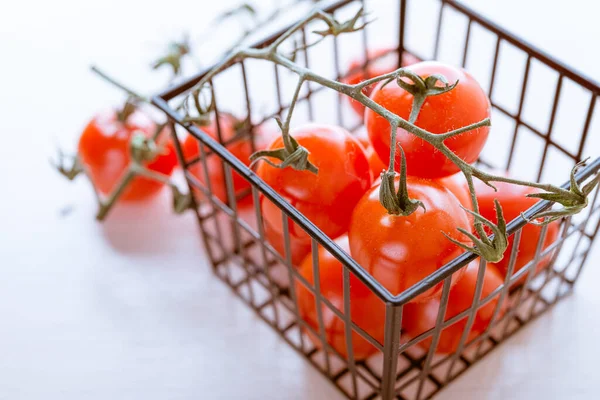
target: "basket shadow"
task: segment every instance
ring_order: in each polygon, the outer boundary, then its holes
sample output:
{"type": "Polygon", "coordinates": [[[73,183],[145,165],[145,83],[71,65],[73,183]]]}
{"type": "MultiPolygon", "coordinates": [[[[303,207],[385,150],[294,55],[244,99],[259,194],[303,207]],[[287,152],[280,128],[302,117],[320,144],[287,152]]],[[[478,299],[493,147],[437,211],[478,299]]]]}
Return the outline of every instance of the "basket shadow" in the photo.
{"type": "Polygon", "coordinates": [[[134,204],[118,204],[101,224],[101,234],[109,245],[117,252],[131,254],[158,254],[171,252],[177,248],[177,243],[186,232],[191,236],[197,234],[194,218],[191,212],[180,216],[175,214],[172,210],[170,193],[164,189],[158,196],[143,202],[134,204]]]}

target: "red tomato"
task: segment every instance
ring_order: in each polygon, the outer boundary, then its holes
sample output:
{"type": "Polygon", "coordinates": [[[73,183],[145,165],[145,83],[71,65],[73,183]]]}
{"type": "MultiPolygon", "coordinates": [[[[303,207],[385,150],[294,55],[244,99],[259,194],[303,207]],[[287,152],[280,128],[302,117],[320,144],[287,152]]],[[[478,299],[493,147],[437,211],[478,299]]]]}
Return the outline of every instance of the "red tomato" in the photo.
{"type": "Polygon", "coordinates": [[[366,154],[372,174],[374,180],[378,178],[381,175],[382,171],[387,169],[387,166],[385,166],[375,151],[366,135],[362,135],[358,134],[357,138],[361,144],[362,144],[366,154]]]}
{"type": "MultiPolygon", "coordinates": [[[[467,209],[472,210],[471,196],[468,188],[468,184],[464,175],[461,171],[455,174],[448,177],[442,178],[438,180],[441,185],[445,187],[456,196],[461,205],[467,209]]],[[[472,215],[467,213],[470,225],[473,225],[474,219],[472,215]]]]}
{"type": "MultiPolygon", "coordinates": [[[[408,304],[404,307],[402,325],[403,330],[409,337],[413,338],[435,327],[437,317],[440,306],[440,299],[433,299],[427,302],[416,304],[408,304]]],[[[479,264],[477,260],[466,267],[466,271],[463,276],[450,291],[448,303],[444,320],[447,321],[471,307],[475,294],[479,264]]],[[[460,340],[467,323],[467,316],[442,331],[436,350],[437,353],[446,354],[455,352],[458,348],[460,340]]],[[[478,310],[467,338],[466,344],[484,332],[490,324],[499,299],[499,294],[489,302],[482,306],[478,310]]],[[[480,300],[487,297],[504,282],[495,269],[487,267],[485,272],[480,300]]],[[[418,343],[423,349],[429,349],[432,339],[428,338],[418,343]]],[[[506,302],[502,303],[498,317],[502,316],[506,309],[506,302]]]]}
{"type": "MultiPolygon", "coordinates": [[[[369,50],[368,55],[369,59],[373,60],[367,67],[366,71],[363,70],[364,57],[360,57],[351,61],[348,71],[348,75],[343,78],[342,82],[352,85],[357,84],[367,79],[369,79],[395,71],[398,67],[397,52],[393,52],[393,48],[380,48],[382,49],[369,50]],[[391,53],[385,56],[383,55],[387,53],[391,53]]],[[[361,103],[349,97],[350,104],[352,108],[361,118],[364,116],[365,106],[361,103]]],[[[416,63],[419,61],[416,57],[404,51],[402,63],[403,67],[416,63]]],[[[366,95],[369,96],[373,90],[374,85],[365,87],[362,92],[366,95]]]]}
{"type": "MultiPolygon", "coordinates": [[[[150,138],[154,133],[155,125],[150,119],[140,112],[136,112],[128,117],[125,123],[118,120],[115,110],[95,116],[87,125],[81,135],[78,146],[78,154],[98,192],[104,195],[109,195],[116,187],[130,163],[130,139],[134,133],[140,132],[150,138]]],[[[131,181],[119,199],[121,201],[138,201],[146,199],[158,193],[163,188],[163,183],[139,176],[131,181]]],[[[144,163],[148,169],[167,175],[171,174],[177,163],[177,159],[171,143],[166,141],[158,144],[164,146],[164,153],[157,156],[154,160],[144,163]]],[[[166,139],[166,135],[162,134],[161,138],[166,139]]]]}
{"type": "MultiPolygon", "coordinates": [[[[520,216],[520,213],[525,211],[539,201],[539,199],[526,197],[527,194],[534,193],[538,190],[528,187],[499,182],[492,183],[498,188],[497,192],[480,181],[475,179],[475,187],[481,215],[493,222],[497,222],[493,199],[498,199],[501,205],[507,223],[520,216]]],[[[533,259],[542,228],[532,224],[528,224],[523,228],[516,261],[513,273],[517,272],[533,259]]],[[[498,269],[503,276],[507,274],[514,236],[509,236],[509,244],[502,260],[497,263],[491,264],[498,269]]],[[[558,239],[560,224],[558,220],[549,225],[543,245],[544,250],[558,239]]],[[[547,267],[553,256],[551,252],[541,259],[535,269],[535,275],[547,267]]],[[[515,284],[521,284],[525,282],[526,275],[519,279],[515,284]]]]}
{"type": "MultiPolygon", "coordinates": [[[[207,157],[207,163],[208,175],[212,191],[215,196],[223,202],[227,202],[227,187],[224,172],[223,163],[217,155],[212,154],[207,157]]],[[[221,131],[221,138],[223,142],[228,142],[235,138],[240,128],[240,122],[233,115],[226,113],[220,113],[219,119],[221,131]]],[[[248,166],[250,163],[250,157],[252,153],[252,147],[249,137],[243,137],[226,145],[227,150],[248,166]]],[[[183,144],[183,150],[186,160],[190,160],[200,155],[199,142],[193,136],[188,135],[183,144]]],[[[251,187],[250,183],[232,169],[232,178],[234,190],[237,195],[251,187]]],[[[204,185],[208,186],[203,168],[203,163],[200,161],[188,168],[194,177],[204,185]]],[[[216,120],[214,118],[210,125],[204,126],[200,128],[214,139],[218,141],[218,132],[216,120]]],[[[250,203],[247,201],[241,201],[238,205],[245,205],[250,203]]],[[[251,195],[246,198],[251,199],[251,195]]],[[[206,148],[207,153],[210,150],[206,148]]]]}
{"type": "MultiPolygon", "coordinates": [[[[350,272],[350,302],[351,318],[354,323],[382,344],[384,339],[385,305],[369,288],[350,272]]],[[[334,305],[339,311],[344,312],[343,282],[343,267],[341,263],[323,248],[319,246],[319,269],[320,293],[334,305]]],[[[321,303],[322,313],[327,343],[340,353],[343,357],[347,357],[347,348],[345,340],[345,323],[325,304],[321,303]]],[[[319,334],[319,328],[315,295],[311,292],[301,283],[297,280],[296,287],[300,317],[319,334]]],[[[366,358],[377,352],[377,348],[353,330],[352,337],[352,346],[354,357],[358,360],[366,358]]],[[[312,255],[308,255],[300,266],[300,274],[314,287],[312,255]]],[[[344,235],[335,241],[338,245],[348,253],[348,237],[344,235]]],[[[309,336],[317,348],[322,346],[321,338],[309,332],[309,336]]]]}
{"type": "MultiPolygon", "coordinates": [[[[353,213],[349,229],[350,251],[355,260],[395,296],[423,279],[462,253],[461,249],[446,238],[441,232],[449,234],[453,238],[468,243],[456,229],[460,227],[468,230],[468,221],[465,211],[461,209],[455,196],[442,186],[433,181],[409,177],[408,182],[409,197],[421,200],[427,208],[426,213],[420,208],[408,217],[389,215],[379,201],[379,184],[375,184],[365,195],[357,205],[353,213]]],[[[416,297],[413,301],[424,301],[438,295],[442,287],[441,283],[416,297]]]]}
{"type": "Polygon", "coordinates": [[[462,206],[468,209],[472,209],[471,198],[466,179],[463,173],[459,172],[451,176],[439,179],[439,183],[453,193],[459,201],[462,206]]]}
{"type": "MultiPolygon", "coordinates": [[[[292,168],[277,169],[264,162],[260,163],[257,173],[261,178],[332,239],[347,231],[351,214],[355,205],[371,184],[371,175],[367,159],[360,143],[342,128],[333,126],[309,124],[290,132],[298,143],[310,152],[309,159],[319,170],[317,174],[307,171],[298,171],[292,168]]],[[[283,255],[284,253],[283,228],[280,210],[264,197],[261,202],[267,240],[283,255]]],[[[299,227],[289,220],[289,230],[293,255],[292,262],[297,265],[310,249],[311,238],[299,227]]],[[[271,143],[270,149],[283,148],[283,142],[281,136],[271,143]]]]}
{"type": "MultiPolygon", "coordinates": [[[[459,84],[452,90],[444,94],[427,97],[414,124],[430,132],[440,134],[478,122],[490,116],[490,102],[482,89],[472,76],[464,70],[436,62],[422,62],[408,67],[423,78],[433,74],[443,74],[451,83],[459,79],[459,84]]],[[[444,155],[428,143],[405,131],[398,128],[397,141],[403,148],[406,155],[408,175],[434,179],[448,176],[458,172],[459,168],[444,155]]],[[[371,97],[375,102],[401,117],[408,120],[413,100],[413,96],[393,82],[383,87],[381,82],[374,90],[371,97]]],[[[489,127],[483,127],[444,141],[448,148],[465,161],[469,163],[476,161],[488,137],[489,127]]],[[[378,155],[385,164],[389,161],[390,147],[390,126],[387,120],[369,109],[365,113],[365,122],[370,139],[378,155]]],[[[396,168],[399,168],[400,152],[396,151],[396,168]]]]}

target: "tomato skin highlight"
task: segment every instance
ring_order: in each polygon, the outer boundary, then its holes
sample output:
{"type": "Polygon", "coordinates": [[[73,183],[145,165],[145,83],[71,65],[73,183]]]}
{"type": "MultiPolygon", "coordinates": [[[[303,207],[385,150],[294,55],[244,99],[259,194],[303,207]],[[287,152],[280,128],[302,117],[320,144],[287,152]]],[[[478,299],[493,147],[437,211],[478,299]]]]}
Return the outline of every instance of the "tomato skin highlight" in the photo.
{"type": "MultiPolygon", "coordinates": [[[[130,139],[134,133],[142,133],[147,137],[151,137],[156,127],[154,123],[142,113],[137,111],[128,117],[125,123],[118,120],[116,111],[113,110],[99,114],[92,119],[83,130],[78,143],[78,154],[86,170],[99,193],[106,196],[114,190],[131,162],[130,151],[130,139]]],[[[130,202],[143,201],[157,194],[163,188],[164,184],[160,182],[137,175],[127,186],[117,201],[130,202]]],[[[160,137],[164,141],[157,143],[164,148],[163,154],[159,154],[154,160],[144,163],[145,167],[153,171],[170,176],[178,162],[172,143],[163,132],[160,137]]]]}
{"type": "MultiPolygon", "coordinates": [[[[469,230],[467,215],[461,208],[455,196],[445,188],[434,181],[409,177],[407,181],[409,197],[421,200],[427,209],[426,213],[420,208],[409,216],[397,216],[388,214],[379,201],[379,183],[375,184],[364,196],[354,210],[350,224],[349,237],[351,254],[357,262],[394,295],[397,295],[425,278],[464,251],[449,241],[441,232],[445,232],[453,238],[468,244],[465,237],[456,230],[459,227],[469,230]]],[[[421,302],[440,295],[442,283],[441,283],[414,298],[413,302],[421,302]]],[[[455,273],[455,278],[459,280],[459,275],[455,273]]]]}
{"type": "MultiPolygon", "coordinates": [[[[347,231],[352,211],[359,200],[371,184],[371,175],[367,158],[360,143],[345,130],[339,127],[326,125],[308,124],[293,130],[291,134],[299,144],[310,152],[308,158],[319,170],[317,174],[307,171],[298,171],[290,167],[282,169],[273,167],[265,162],[260,162],[257,173],[261,178],[331,238],[335,238],[347,231]]],[[[270,243],[282,254],[284,246],[282,218],[279,209],[263,196],[261,203],[266,236],[270,243]]],[[[310,249],[311,237],[289,219],[289,230],[293,255],[292,262],[297,265],[310,249]]],[[[270,144],[269,149],[283,148],[283,139],[279,137],[270,144]]]]}
{"type": "MultiPolygon", "coordinates": [[[[392,48],[380,48],[367,51],[369,59],[377,59],[369,63],[365,72],[362,68],[364,64],[364,57],[359,57],[351,61],[348,70],[348,75],[342,78],[342,82],[350,85],[354,85],[366,80],[395,71],[398,67],[397,55],[392,48]],[[385,55],[387,53],[391,54],[385,55]]],[[[353,99],[348,97],[349,102],[354,112],[363,119],[365,111],[365,106],[361,103],[353,99]]],[[[409,53],[404,52],[403,56],[402,65],[403,67],[419,62],[417,58],[409,53]]],[[[376,85],[371,85],[363,88],[363,93],[369,97],[376,85]]]]}
{"type": "Polygon", "coordinates": [[[463,207],[472,210],[472,205],[470,193],[468,187],[467,181],[462,172],[459,172],[451,176],[439,179],[439,183],[453,193],[463,207]]]}
{"type": "MultiPolygon", "coordinates": [[[[354,323],[378,341],[383,344],[385,317],[385,304],[363,283],[350,272],[350,302],[351,318],[354,323]]],[[[344,312],[343,282],[343,265],[327,251],[319,245],[319,264],[320,293],[336,307],[339,311],[344,312]]],[[[348,358],[348,350],[345,340],[345,322],[334,314],[327,305],[321,303],[323,319],[327,342],[344,357],[348,358]]],[[[300,316],[305,321],[319,334],[319,329],[316,298],[303,284],[297,281],[296,288],[300,316]]],[[[364,359],[377,352],[376,348],[369,342],[353,330],[352,335],[352,348],[355,359],[359,360],[364,359]]],[[[299,270],[300,274],[314,287],[312,254],[309,254],[302,263],[299,270]]],[[[347,235],[343,235],[335,241],[344,251],[349,252],[347,235]]],[[[321,338],[306,330],[310,339],[317,347],[321,347],[321,338]]]]}
{"type": "MultiPolygon", "coordinates": [[[[526,196],[527,194],[536,193],[538,189],[501,182],[493,182],[498,192],[476,179],[475,187],[481,215],[497,224],[496,212],[494,206],[494,199],[498,199],[502,207],[504,217],[507,223],[520,216],[521,212],[524,212],[540,200],[526,196]]],[[[542,228],[532,224],[528,224],[523,227],[513,274],[520,270],[530,261],[534,258],[535,253],[540,236],[542,228]]],[[[508,238],[509,243],[502,260],[496,263],[491,263],[500,273],[504,277],[508,271],[509,262],[514,240],[514,234],[508,238]]],[[[549,224],[543,244],[542,251],[558,239],[560,228],[560,222],[556,221],[549,224]]],[[[538,261],[534,274],[536,274],[548,267],[554,252],[552,251],[538,261]]],[[[513,284],[517,285],[525,282],[527,274],[526,274],[513,284]]]]}
{"type": "Polygon", "coordinates": [[[368,138],[366,135],[358,135],[357,138],[363,146],[371,171],[373,180],[378,179],[383,171],[387,169],[375,151],[368,138]]]}
{"type": "MultiPolygon", "coordinates": [[[[490,102],[483,90],[471,75],[464,70],[436,62],[422,62],[408,67],[412,71],[423,77],[438,73],[443,75],[452,83],[459,79],[458,85],[452,90],[443,94],[427,97],[414,124],[432,133],[440,134],[469,125],[490,117],[490,102]]],[[[442,153],[425,141],[404,130],[399,128],[397,134],[397,143],[401,145],[406,155],[407,165],[407,174],[415,176],[433,179],[451,175],[459,171],[458,167],[442,153]]],[[[408,120],[414,97],[394,82],[384,85],[382,81],[376,87],[370,97],[374,101],[404,119],[408,120]]],[[[476,161],[488,137],[490,127],[482,127],[445,140],[447,147],[463,160],[469,163],[476,161]]],[[[369,109],[365,111],[365,122],[371,143],[384,164],[389,163],[390,147],[390,124],[385,118],[369,109]]],[[[400,152],[396,151],[395,167],[399,171],[400,159],[400,152]]]]}
{"type": "MultiPolygon", "coordinates": [[[[437,181],[455,195],[459,202],[465,209],[472,210],[472,204],[470,192],[468,186],[468,184],[464,175],[461,171],[455,174],[444,178],[437,179],[437,181]]],[[[473,228],[474,218],[471,214],[467,213],[468,220],[471,227],[473,228]]]]}
{"type": "MultiPolygon", "coordinates": [[[[440,306],[440,299],[433,299],[424,303],[412,304],[407,304],[404,309],[402,324],[403,329],[409,338],[413,338],[435,327],[437,317],[440,306]]],[[[444,322],[445,322],[471,307],[475,294],[479,264],[477,260],[468,265],[463,276],[450,291],[444,322]]],[[[468,316],[444,329],[440,335],[436,353],[447,354],[457,351],[462,334],[467,324],[468,316]]],[[[490,324],[499,299],[499,294],[489,302],[479,308],[468,336],[465,344],[472,340],[484,332],[490,324]]],[[[502,284],[503,280],[495,269],[488,266],[485,272],[480,300],[487,297],[502,284]]],[[[424,349],[428,350],[432,342],[431,336],[417,344],[424,349]]],[[[498,318],[502,317],[508,305],[505,300],[500,307],[498,318]]]]}

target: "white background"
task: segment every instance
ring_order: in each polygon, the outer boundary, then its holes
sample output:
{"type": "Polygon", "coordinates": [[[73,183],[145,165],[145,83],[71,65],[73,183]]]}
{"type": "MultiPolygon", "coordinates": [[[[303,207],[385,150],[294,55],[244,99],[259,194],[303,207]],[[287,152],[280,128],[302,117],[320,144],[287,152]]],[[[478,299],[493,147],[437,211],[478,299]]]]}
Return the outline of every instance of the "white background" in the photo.
{"type": "MultiPolygon", "coordinates": [[[[121,94],[94,77],[87,69],[92,61],[136,87],[151,93],[163,87],[166,74],[151,75],[145,67],[169,39],[179,37],[184,29],[199,34],[218,11],[233,5],[233,0],[209,1],[39,1],[24,0],[0,3],[0,167],[3,173],[0,202],[0,399],[337,399],[342,397],[332,386],[229,293],[228,289],[211,275],[202,251],[197,227],[191,215],[177,217],[170,215],[168,195],[142,209],[118,208],[103,225],[95,222],[92,193],[82,179],[70,186],[48,167],[48,159],[57,143],[72,148],[81,129],[93,113],[119,101],[121,94]],[[74,210],[64,218],[59,211],[68,206],[74,210]]],[[[437,398],[496,399],[590,399],[600,390],[598,333],[600,329],[600,296],[597,289],[599,251],[594,252],[574,294],[509,341],[447,389],[437,398]]],[[[596,3],[584,0],[558,1],[509,0],[481,2],[467,1],[500,23],[595,79],[599,79],[597,41],[600,36],[596,3]]],[[[223,32],[210,36],[211,45],[218,46],[223,32]]]]}

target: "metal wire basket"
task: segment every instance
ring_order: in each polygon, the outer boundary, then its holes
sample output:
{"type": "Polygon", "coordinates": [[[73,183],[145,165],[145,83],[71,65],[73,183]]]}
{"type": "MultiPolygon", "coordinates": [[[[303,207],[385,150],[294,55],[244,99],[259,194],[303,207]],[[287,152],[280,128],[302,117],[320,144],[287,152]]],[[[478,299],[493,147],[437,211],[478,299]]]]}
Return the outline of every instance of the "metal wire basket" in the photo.
{"type": "MultiPolygon", "coordinates": [[[[535,256],[527,266],[511,277],[517,253],[510,254],[509,273],[501,286],[485,298],[480,298],[486,261],[480,260],[475,299],[470,307],[450,320],[444,320],[452,275],[477,258],[474,254],[463,254],[404,292],[394,297],[313,224],[226,149],[237,141],[255,140],[256,133],[267,121],[287,110],[285,91],[290,89],[281,70],[265,63],[253,65],[247,59],[224,71],[211,82],[217,118],[221,110],[237,111],[249,128],[244,135],[225,139],[219,131],[218,141],[196,126],[185,123],[172,104],[203,78],[201,73],[153,98],[153,102],[166,113],[172,122],[185,129],[199,141],[200,155],[196,160],[184,160],[181,144],[177,141],[177,152],[191,191],[195,194],[194,205],[204,244],[215,274],[226,284],[287,342],[337,386],[350,399],[428,399],[503,341],[571,292],[585,262],[599,227],[598,192],[592,193],[590,205],[580,215],[562,220],[559,238],[548,248],[542,249],[547,229],[542,229],[535,256]],[[351,321],[350,276],[361,281],[380,299],[385,310],[384,341],[380,342],[351,321]],[[415,338],[403,339],[401,326],[404,305],[419,294],[440,283],[443,287],[436,327],[415,338]],[[348,354],[341,354],[327,342],[322,312],[319,312],[319,329],[315,330],[300,317],[296,297],[296,285],[299,281],[314,294],[318,310],[330,310],[341,322],[348,354]],[[317,250],[322,246],[343,264],[343,306],[337,307],[320,292],[317,250]],[[291,263],[289,227],[292,222],[312,238],[315,285],[306,282],[291,263]],[[284,233],[285,254],[279,254],[265,239],[259,197],[263,196],[280,210],[284,233]],[[208,178],[200,182],[187,168],[199,162],[207,172],[210,158],[218,159],[227,187],[226,201],[215,194],[208,178]],[[502,315],[496,305],[490,326],[476,338],[466,338],[476,313],[493,299],[509,302],[508,310],[502,315]],[[442,330],[460,320],[467,321],[457,351],[448,355],[437,355],[434,350],[442,330]],[[380,353],[363,361],[354,357],[352,344],[358,337],[367,340],[380,353]],[[249,182],[250,189],[237,194],[234,187],[234,174],[249,182]],[[552,258],[550,266],[537,275],[533,271],[544,257],[552,258]],[[416,344],[430,337],[433,343],[426,352],[416,344]],[[249,197],[254,206],[249,210],[239,205],[249,197]],[[517,289],[514,284],[520,279],[526,282],[517,289]]],[[[366,60],[364,68],[375,56],[367,51],[370,32],[376,25],[394,39],[393,50],[398,58],[407,53],[422,59],[450,58],[464,67],[478,69],[471,62],[474,43],[486,36],[491,57],[479,65],[478,80],[485,82],[493,107],[493,135],[501,131],[502,144],[494,143],[492,152],[484,153],[479,162],[484,165],[510,169],[525,156],[535,167],[527,172],[534,179],[548,178],[552,166],[574,164],[594,145],[590,133],[594,128],[594,111],[600,92],[598,84],[576,72],[458,2],[446,0],[418,1],[401,0],[390,24],[378,21],[355,35],[347,49],[359,49],[366,60]],[[583,111],[574,122],[582,127],[576,132],[570,128],[566,142],[561,135],[560,105],[566,102],[581,102],[583,111]],[[503,74],[503,58],[511,52],[521,61],[521,77],[498,84],[503,74]],[[431,26],[431,36],[421,43],[411,34],[414,18],[420,18],[419,25],[431,26]],[[527,112],[528,98],[547,101],[548,116],[527,112]],[[547,93],[536,93],[533,82],[544,74],[556,84],[547,93]],[[517,154],[521,147],[526,147],[526,154],[517,154]],[[458,45],[446,46],[447,39],[458,45]]],[[[360,130],[361,122],[349,113],[347,100],[312,84],[300,97],[296,114],[303,108],[307,120],[321,121],[320,113],[353,132],[360,130]],[[329,94],[330,106],[320,103],[329,94]]],[[[323,42],[318,64],[311,65],[313,48],[303,51],[302,57],[307,66],[333,65],[330,76],[340,79],[344,74],[340,67],[345,57],[341,37],[323,42]]],[[[360,1],[342,0],[328,6],[324,10],[338,15],[362,5],[360,1]]],[[[519,218],[509,223],[508,230],[518,248],[525,221],[519,218]]],[[[600,169],[599,158],[577,173],[578,182],[584,182],[600,169]]],[[[551,206],[547,201],[541,201],[524,213],[528,217],[551,206]]],[[[256,43],[256,47],[267,46],[286,30],[282,30],[256,43]]],[[[310,32],[305,29],[299,40],[306,43],[310,32]]],[[[511,61],[511,71],[520,67],[511,61]]]]}

